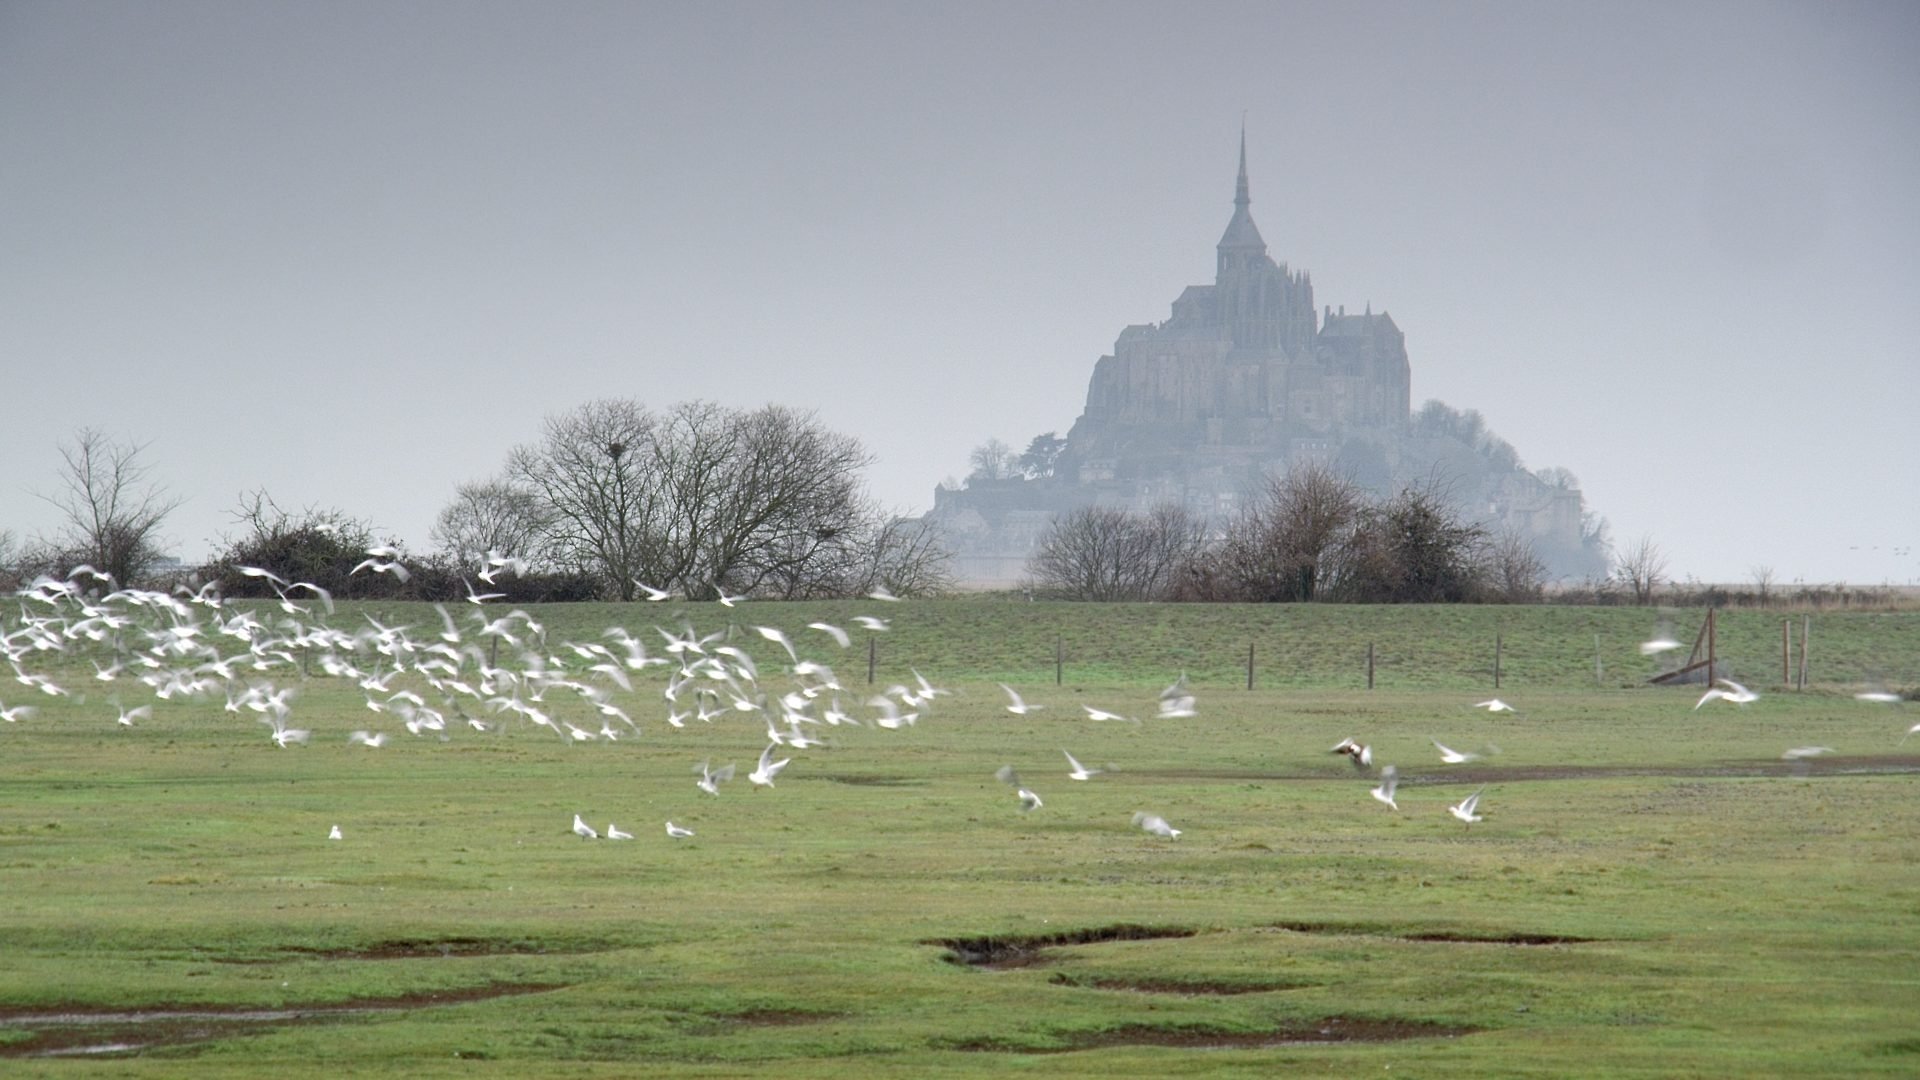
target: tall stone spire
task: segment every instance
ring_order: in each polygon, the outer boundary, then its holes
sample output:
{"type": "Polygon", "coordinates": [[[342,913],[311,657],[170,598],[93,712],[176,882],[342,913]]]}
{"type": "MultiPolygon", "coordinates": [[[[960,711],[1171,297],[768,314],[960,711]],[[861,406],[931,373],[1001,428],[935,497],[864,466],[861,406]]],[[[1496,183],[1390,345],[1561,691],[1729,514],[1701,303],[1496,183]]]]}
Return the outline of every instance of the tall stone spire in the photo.
{"type": "Polygon", "coordinates": [[[1223,257],[1228,251],[1265,255],[1266,245],[1250,215],[1250,199],[1246,160],[1246,141],[1243,121],[1240,143],[1239,167],[1236,184],[1235,211],[1217,247],[1223,257]]]}

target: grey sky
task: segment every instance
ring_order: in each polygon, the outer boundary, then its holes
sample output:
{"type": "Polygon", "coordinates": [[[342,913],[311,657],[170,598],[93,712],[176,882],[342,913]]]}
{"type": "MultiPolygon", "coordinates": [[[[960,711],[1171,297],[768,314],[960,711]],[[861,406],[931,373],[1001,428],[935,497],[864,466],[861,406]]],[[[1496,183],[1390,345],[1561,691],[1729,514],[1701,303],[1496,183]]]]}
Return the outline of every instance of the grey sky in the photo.
{"type": "Polygon", "coordinates": [[[873,451],[872,490],[896,509],[919,511],[979,441],[1065,431],[1080,412],[1091,367],[1126,323],[1160,321],[1183,286],[1212,280],[1213,246],[1230,213],[1239,122],[1246,113],[1254,214],[1275,258],[1311,271],[1320,303],[1389,310],[1408,337],[1415,397],[1480,410],[1531,466],[1571,468],[1620,540],[1651,534],[1680,576],[1739,581],[1763,563],[1785,580],[1920,581],[1920,434],[1920,7],[1910,4],[932,4],[0,3],[0,519],[19,534],[48,529],[58,443],[83,424],[147,442],[155,477],[189,498],[168,529],[183,556],[206,555],[242,491],[349,511],[424,551],[430,522],[458,482],[487,476],[552,413],[597,396],[808,406],[873,451]]]}

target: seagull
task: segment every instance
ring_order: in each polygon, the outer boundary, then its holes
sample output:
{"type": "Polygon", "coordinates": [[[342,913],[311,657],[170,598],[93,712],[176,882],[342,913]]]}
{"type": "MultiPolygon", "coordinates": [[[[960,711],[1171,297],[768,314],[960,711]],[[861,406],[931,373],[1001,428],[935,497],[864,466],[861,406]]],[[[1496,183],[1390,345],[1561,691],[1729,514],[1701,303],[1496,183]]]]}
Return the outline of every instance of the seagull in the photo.
{"type": "Polygon", "coordinates": [[[1044,706],[1036,705],[1029,705],[1013,688],[1001,682],[1000,687],[1009,697],[1011,701],[1005,710],[1014,715],[1023,716],[1031,712],[1044,708],[1044,706]]]}
{"type": "Polygon", "coordinates": [[[633,835],[621,830],[614,824],[610,822],[607,828],[606,838],[610,840],[629,840],[633,839],[633,835]]]}
{"type": "Polygon", "coordinates": [[[364,569],[369,569],[376,573],[384,573],[393,575],[398,581],[405,582],[410,579],[411,574],[406,567],[396,561],[382,561],[377,558],[368,558],[356,565],[348,572],[354,575],[364,569]]]}
{"type": "Polygon", "coordinates": [[[1465,798],[1459,804],[1448,806],[1448,812],[1464,823],[1469,824],[1483,820],[1483,817],[1475,812],[1484,787],[1465,798]]]}
{"type": "Polygon", "coordinates": [[[31,718],[38,710],[33,706],[27,705],[20,705],[9,708],[0,703],[0,719],[12,724],[18,720],[31,718]]]}
{"type": "Polygon", "coordinates": [[[674,839],[691,838],[695,835],[694,830],[679,826],[669,820],[664,824],[667,836],[674,839]]]}
{"type": "Polygon", "coordinates": [[[1508,712],[1515,712],[1514,707],[1497,698],[1493,698],[1486,701],[1476,703],[1473,707],[1486,709],[1491,713],[1508,712]]]}
{"type": "Polygon", "coordinates": [[[869,598],[879,601],[888,602],[899,602],[901,598],[890,592],[885,586],[881,584],[867,594],[869,598]]]}
{"type": "Polygon", "coordinates": [[[1132,816],[1132,823],[1151,834],[1169,838],[1177,838],[1183,831],[1173,827],[1163,818],[1157,815],[1144,812],[1135,812],[1132,816]]]}
{"type": "Polygon", "coordinates": [[[1348,736],[1329,751],[1349,756],[1356,769],[1365,769],[1371,765],[1371,750],[1369,745],[1360,743],[1348,736]]]}
{"type": "Polygon", "coordinates": [[[1898,703],[1901,699],[1898,694],[1881,691],[1867,691],[1854,694],[1855,699],[1863,702],[1887,704],[1898,703]]]}
{"type": "Polygon", "coordinates": [[[1710,687],[1701,697],[1694,708],[1696,710],[1711,700],[1722,699],[1734,704],[1743,705],[1757,700],[1759,695],[1733,680],[1721,678],[1715,681],[1731,689],[1722,689],[1718,686],[1710,687]]]}
{"type": "Polygon", "coordinates": [[[670,599],[672,595],[669,591],[656,588],[634,579],[634,583],[646,594],[644,599],[649,602],[658,602],[670,599]]]}
{"type": "Polygon", "coordinates": [[[1372,797],[1397,811],[1397,804],[1395,800],[1395,791],[1397,787],[1397,768],[1392,765],[1384,765],[1381,770],[1381,784],[1369,790],[1372,797]]]}
{"type": "Polygon", "coordinates": [[[328,837],[329,840],[343,840],[343,835],[339,826],[336,824],[331,827],[328,837]]]}
{"type": "Polygon", "coordinates": [[[718,785],[731,779],[735,772],[735,765],[730,763],[716,770],[709,770],[709,762],[703,761],[694,770],[700,774],[700,779],[696,781],[696,788],[717,797],[719,794],[718,785]]]}
{"type": "Polygon", "coordinates": [[[837,626],[824,622],[814,622],[807,624],[808,628],[818,630],[831,636],[838,646],[844,649],[850,646],[850,637],[845,630],[837,626]]]}
{"type": "Polygon", "coordinates": [[[477,605],[483,604],[490,600],[505,598],[508,594],[500,592],[477,593],[469,582],[462,578],[462,582],[466,589],[468,601],[477,605]]]}
{"type": "Polygon", "coordinates": [[[584,839],[599,839],[599,834],[576,813],[573,820],[572,832],[584,839]]]}
{"type": "Polygon", "coordinates": [[[1920,733],[1920,723],[1916,723],[1909,728],[1901,741],[1904,742],[1906,738],[1916,733],[1920,733]]]}
{"type": "Polygon", "coordinates": [[[1088,705],[1082,705],[1089,719],[1096,721],[1128,721],[1130,718],[1088,705]]]}
{"type": "Polygon", "coordinates": [[[886,632],[889,628],[889,620],[867,615],[856,615],[853,620],[864,628],[876,632],[886,632]]]}
{"type": "Polygon", "coordinates": [[[760,787],[773,787],[774,778],[790,763],[790,758],[772,761],[771,756],[778,743],[770,743],[760,754],[758,766],[747,778],[754,784],[756,790],[760,787]]]}
{"type": "Polygon", "coordinates": [[[384,746],[389,740],[388,734],[384,732],[371,734],[363,730],[356,730],[349,735],[349,743],[363,744],[370,748],[378,748],[384,746]]]}
{"type": "Polygon", "coordinates": [[[1452,764],[1465,763],[1479,759],[1481,754],[1458,751],[1448,747],[1435,740],[1430,740],[1439,752],[1444,763],[1452,764]]]}
{"type": "Polygon", "coordinates": [[[797,662],[797,654],[791,641],[785,633],[777,628],[765,626],[754,626],[753,629],[763,638],[779,645],[789,654],[789,658],[797,662]]]}
{"type": "Polygon", "coordinates": [[[718,601],[721,605],[730,608],[747,597],[743,595],[728,595],[717,581],[713,586],[718,601]]]}
{"type": "Polygon", "coordinates": [[[996,771],[996,778],[1015,788],[1023,812],[1030,812],[1044,805],[1039,795],[1021,783],[1017,774],[1011,765],[1004,765],[996,771]]]}
{"type": "Polygon", "coordinates": [[[1639,652],[1644,656],[1650,656],[1680,648],[1682,644],[1671,637],[1669,632],[1662,629],[1654,638],[1639,644],[1639,652]]]}
{"type": "Polygon", "coordinates": [[[143,705],[130,710],[120,707],[117,723],[123,726],[132,727],[135,719],[146,720],[151,720],[151,706],[143,705]]]}
{"type": "Polygon", "coordinates": [[[1788,761],[1799,761],[1818,756],[1822,754],[1834,752],[1832,747],[1818,746],[1802,746],[1789,749],[1782,754],[1782,759],[1788,761]]]}
{"type": "Polygon", "coordinates": [[[1080,762],[1069,752],[1063,749],[1063,753],[1069,763],[1071,770],[1068,775],[1071,780],[1083,781],[1101,773],[1104,769],[1089,769],[1080,762]]]}

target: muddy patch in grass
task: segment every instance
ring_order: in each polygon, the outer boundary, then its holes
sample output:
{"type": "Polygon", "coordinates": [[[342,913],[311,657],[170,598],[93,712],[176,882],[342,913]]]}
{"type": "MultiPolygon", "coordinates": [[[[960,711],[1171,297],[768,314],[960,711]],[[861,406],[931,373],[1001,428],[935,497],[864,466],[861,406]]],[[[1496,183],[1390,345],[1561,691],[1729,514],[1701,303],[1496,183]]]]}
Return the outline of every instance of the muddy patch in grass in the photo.
{"type": "Polygon", "coordinates": [[[919,777],[884,775],[835,774],[816,774],[806,778],[854,786],[893,787],[920,787],[929,786],[930,781],[919,777]]]}
{"type": "Polygon", "coordinates": [[[1549,946],[1592,943],[1601,940],[1587,937],[1529,932],[1481,931],[1444,929],[1428,930],[1399,930],[1379,925],[1324,922],[1285,921],[1270,924],[1273,928],[1303,934],[1346,936],[1382,937],[1405,941],[1524,946],[1549,946]]]}
{"type": "Polygon", "coordinates": [[[235,964],[264,964],[303,959],[330,960],[402,960],[432,958],[574,955],[605,951],[615,946],[607,942],[585,941],[559,943],[517,938],[445,937],[441,938],[395,939],[358,946],[329,948],[290,946],[276,948],[269,953],[211,958],[213,962],[235,964]]]}
{"type": "Polygon", "coordinates": [[[922,944],[943,946],[948,951],[943,958],[953,964],[992,970],[1004,970],[1029,966],[1043,962],[1045,951],[1052,948],[1118,941],[1182,938],[1195,936],[1199,931],[1189,927],[1158,927],[1130,924],[1109,926],[1039,935],[1016,935],[937,939],[926,941],[922,944]]]}
{"type": "Polygon", "coordinates": [[[1062,1033],[1055,1042],[1024,1045],[1001,1037],[951,1042],[950,1047],[959,1051],[1038,1054],[1062,1053],[1121,1046],[1157,1046],[1196,1050],[1260,1049],[1319,1043],[1377,1043],[1426,1038],[1451,1038],[1476,1032],[1478,1028],[1408,1020],[1334,1016],[1310,1021],[1301,1021],[1258,1032],[1234,1031],[1208,1027],[1160,1027],[1133,1025],[1094,1032],[1062,1033]]]}
{"type": "MultiPolygon", "coordinates": [[[[1403,787],[1430,784],[1478,785],[1507,782],[1647,777],[1684,779],[1769,777],[1802,778],[1810,776],[1920,774],[1920,754],[1848,756],[1828,755],[1796,761],[1770,760],[1732,761],[1694,765],[1561,765],[1505,766],[1484,764],[1424,772],[1403,765],[1400,780],[1403,787]]],[[[1129,770],[1129,776],[1171,780],[1262,781],[1321,781],[1351,783],[1355,773],[1322,769],[1135,769],[1129,770]]]]}
{"type": "Polygon", "coordinates": [[[26,1037],[0,1044],[0,1058],[131,1055],[156,1047],[180,1046],[260,1033],[284,1026],[333,1023],[357,1018],[544,992],[561,988],[561,984],[496,983],[472,988],[318,1005],[269,1009],[204,1005],[117,1010],[86,1006],[0,1009],[0,1031],[26,1033],[26,1037]]]}
{"type": "Polygon", "coordinates": [[[1081,975],[1056,973],[1049,980],[1052,984],[1077,988],[1136,993],[1187,996],[1226,996],[1285,991],[1311,987],[1308,983],[1251,982],[1197,979],[1152,979],[1081,975]]]}

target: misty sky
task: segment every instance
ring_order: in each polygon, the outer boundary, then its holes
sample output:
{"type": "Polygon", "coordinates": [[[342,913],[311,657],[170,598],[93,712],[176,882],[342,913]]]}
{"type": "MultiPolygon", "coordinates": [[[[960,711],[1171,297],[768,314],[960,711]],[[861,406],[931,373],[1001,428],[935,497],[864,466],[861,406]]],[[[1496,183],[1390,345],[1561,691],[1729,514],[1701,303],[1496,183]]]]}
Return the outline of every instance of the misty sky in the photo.
{"type": "Polygon", "coordinates": [[[1414,396],[1479,410],[1530,466],[1570,468],[1619,540],[1654,537],[1676,577],[1742,582],[1761,564],[1790,580],[1920,583],[1920,6],[1909,3],[1303,4],[520,3],[0,2],[0,526],[26,537],[50,529],[59,443],[84,424],[145,443],[154,478],[187,499],[166,531],[184,558],[213,551],[242,492],[263,488],[285,507],[339,508],[424,552],[431,520],[459,482],[489,477],[547,415],[602,396],[809,407],[872,452],[871,489],[894,509],[919,512],[980,441],[1066,431],[1081,411],[1092,366],[1126,324],[1161,321],[1183,286],[1212,281],[1214,245],[1229,216],[1243,112],[1255,217],[1275,259],[1311,271],[1319,303],[1389,310],[1408,339],[1414,396]]]}

